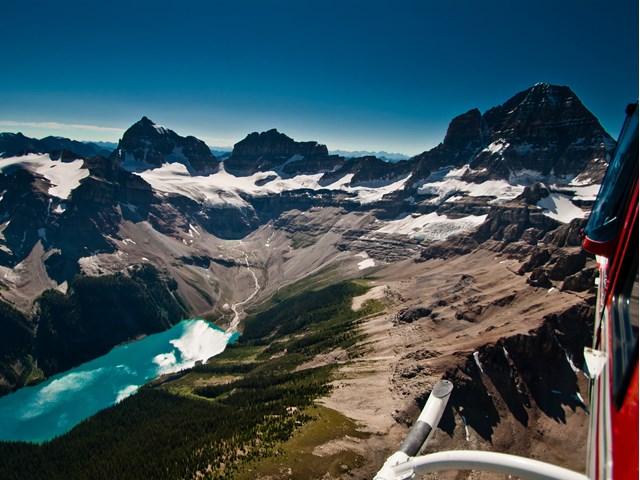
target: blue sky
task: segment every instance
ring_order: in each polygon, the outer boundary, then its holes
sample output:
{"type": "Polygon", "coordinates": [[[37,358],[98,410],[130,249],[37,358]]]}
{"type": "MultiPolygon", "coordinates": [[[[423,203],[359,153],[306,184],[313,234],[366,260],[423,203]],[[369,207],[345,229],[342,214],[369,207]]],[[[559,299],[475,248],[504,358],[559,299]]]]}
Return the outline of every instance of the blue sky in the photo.
{"type": "Polygon", "coordinates": [[[4,21],[0,34],[2,49],[0,72],[0,131],[18,131],[38,137],[50,134],[86,139],[116,141],[125,129],[144,115],[184,135],[195,135],[211,145],[230,146],[251,132],[275,128],[298,140],[317,140],[332,149],[363,149],[416,154],[440,143],[452,118],[477,106],[483,112],[540,81],[570,86],[615,138],[619,132],[626,104],[638,99],[638,0],[557,0],[357,1],[353,0],[169,1],[56,1],[5,0],[0,7],[4,21]]]}

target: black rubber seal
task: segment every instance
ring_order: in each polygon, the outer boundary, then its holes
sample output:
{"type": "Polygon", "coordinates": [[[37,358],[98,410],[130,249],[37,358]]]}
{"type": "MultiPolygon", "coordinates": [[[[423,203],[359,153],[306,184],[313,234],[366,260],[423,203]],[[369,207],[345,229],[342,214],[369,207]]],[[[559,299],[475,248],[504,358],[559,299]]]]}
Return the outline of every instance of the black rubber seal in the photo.
{"type": "Polygon", "coordinates": [[[399,451],[403,452],[409,456],[415,456],[418,452],[432,430],[432,427],[427,423],[423,421],[418,421],[412,428],[400,447],[399,451]]]}

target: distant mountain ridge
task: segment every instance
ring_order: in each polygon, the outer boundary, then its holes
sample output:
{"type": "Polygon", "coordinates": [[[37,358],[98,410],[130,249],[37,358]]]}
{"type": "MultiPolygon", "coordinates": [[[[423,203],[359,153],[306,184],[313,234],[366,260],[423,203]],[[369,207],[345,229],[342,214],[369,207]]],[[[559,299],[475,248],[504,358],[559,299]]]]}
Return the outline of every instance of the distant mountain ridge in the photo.
{"type": "Polygon", "coordinates": [[[118,143],[117,142],[103,141],[84,141],[83,143],[96,145],[99,147],[109,151],[113,151],[117,147],[118,143]]]}
{"type": "Polygon", "coordinates": [[[0,133],[0,157],[5,158],[24,155],[31,153],[50,153],[66,151],[74,153],[82,157],[90,157],[98,155],[103,156],[108,156],[112,151],[94,142],[87,143],[69,139],[64,137],[50,136],[38,139],[27,137],[20,133],[0,133]]]}
{"type": "Polygon", "coordinates": [[[404,160],[408,160],[412,156],[399,153],[392,153],[384,151],[364,151],[366,150],[354,151],[343,150],[337,149],[339,150],[331,150],[328,152],[332,155],[336,155],[341,156],[347,158],[353,158],[369,156],[373,156],[386,161],[394,162],[404,160]]]}

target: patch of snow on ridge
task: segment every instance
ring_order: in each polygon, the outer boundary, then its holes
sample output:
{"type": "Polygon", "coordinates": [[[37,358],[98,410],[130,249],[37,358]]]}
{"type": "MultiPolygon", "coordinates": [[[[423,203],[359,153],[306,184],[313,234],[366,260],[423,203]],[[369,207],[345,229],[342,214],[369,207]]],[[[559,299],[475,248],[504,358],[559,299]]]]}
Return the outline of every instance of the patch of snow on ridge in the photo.
{"type": "Polygon", "coordinates": [[[510,200],[515,198],[521,194],[524,190],[524,186],[520,185],[512,185],[508,182],[503,180],[491,180],[478,184],[470,184],[469,196],[473,197],[490,196],[494,196],[498,200],[510,200]]]}
{"type": "Polygon", "coordinates": [[[167,133],[170,130],[165,127],[160,125],[154,124],[153,123],[153,127],[158,133],[163,134],[167,133]]]}
{"type": "Polygon", "coordinates": [[[136,173],[155,168],[155,166],[147,162],[146,161],[146,157],[149,150],[145,150],[145,155],[143,160],[138,160],[130,153],[123,149],[119,149],[118,152],[119,158],[121,162],[121,167],[130,172],[136,173]],[[124,153],[124,159],[123,156],[123,151],[124,153]]]}
{"type": "Polygon", "coordinates": [[[209,176],[191,176],[186,166],[181,163],[165,163],[161,167],[137,173],[157,191],[168,194],[179,194],[192,199],[197,202],[212,205],[234,205],[240,207],[248,207],[248,203],[238,195],[238,191],[248,190],[252,189],[250,177],[235,177],[223,171],[209,176]]]}
{"type": "Polygon", "coordinates": [[[467,172],[472,170],[468,164],[467,164],[458,169],[452,168],[445,174],[444,178],[459,178],[467,172]]]}
{"type": "Polygon", "coordinates": [[[504,139],[499,139],[493,142],[484,149],[483,152],[488,152],[492,154],[499,153],[506,149],[509,145],[504,139]]]}
{"type": "Polygon", "coordinates": [[[408,176],[388,185],[375,188],[376,187],[366,187],[362,186],[358,187],[351,187],[346,190],[348,191],[357,193],[357,197],[361,204],[365,204],[375,202],[381,200],[383,196],[403,188],[405,184],[410,177],[410,174],[408,176]]]}
{"type": "Polygon", "coordinates": [[[486,219],[487,215],[475,216],[471,215],[466,217],[455,219],[451,219],[444,215],[438,215],[436,212],[416,217],[409,215],[400,219],[387,222],[384,226],[376,231],[380,233],[407,235],[414,239],[424,241],[437,241],[444,240],[454,235],[464,233],[482,224],[486,219]]]}
{"type": "Polygon", "coordinates": [[[189,236],[194,237],[194,233],[198,236],[202,236],[198,230],[198,227],[193,225],[190,222],[189,227],[189,233],[188,231],[189,236]]]}
{"type": "Polygon", "coordinates": [[[457,169],[450,168],[441,170],[430,175],[422,186],[418,187],[418,194],[423,195],[429,195],[434,197],[429,202],[433,204],[441,204],[454,196],[459,197],[461,193],[472,197],[491,196],[495,197],[497,201],[502,201],[514,199],[524,191],[524,185],[514,185],[505,180],[491,180],[480,183],[471,183],[462,180],[462,176],[468,171],[470,166],[466,165],[461,168],[457,169]]]}
{"type": "Polygon", "coordinates": [[[572,183],[565,187],[563,185],[562,189],[572,191],[574,195],[573,199],[577,200],[586,201],[595,201],[600,189],[601,184],[584,184],[572,183]]]}
{"type": "Polygon", "coordinates": [[[138,207],[130,203],[120,203],[121,206],[125,206],[127,208],[133,213],[135,213],[136,212],[138,207]]]}
{"type": "Polygon", "coordinates": [[[522,184],[527,185],[535,183],[541,181],[546,178],[540,171],[528,169],[519,169],[521,170],[509,171],[509,182],[513,184],[522,184]]]}
{"type": "Polygon", "coordinates": [[[349,184],[350,184],[354,176],[354,174],[346,174],[345,176],[326,186],[325,188],[329,190],[347,189],[349,184]]]}
{"type": "Polygon", "coordinates": [[[473,358],[481,373],[485,373],[484,372],[479,356],[479,352],[477,351],[476,350],[473,354],[473,358]]]}
{"type": "Polygon", "coordinates": [[[374,267],[376,264],[374,260],[375,259],[370,258],[368,254],[366,252],[362,252],[358,254],[357,253],[356,257],[364,258],[364,260],[360,261],[358,264],[359,271],[367,268],[374,267]]]}
{"type": "Polygon", "coordinates": [[[543,210],[543,214],[562,223],[568,223],[577,218],[584,218],[588,213],[575,205],[568,196],[557,193],[552,193],[551,195],[541,200],[536,205],[543,210]]]}
{"type": "Polygon", "coordinates": [[[369,258],[367,259],[362,261],[358,263],[358,266],[359,270],[362,270],[373,267],[376,265],[374,259],[369,258]]]}
{"type": "Polygon", "coordinates": [[[80,181],[90,175],[89,170],[84,168],[84,161],[80,159],[69,162],[63,162],[59,160],[52,160],[48,154],[30,154],[23,156],[0,159],[0,172],[12,166],[19,166],[44,177],[48,180],[51,185],[48,192],[51,195],[63,199],[68,199],[72,191],[80,185],[80,181]]]}
{"type": "Polygon", "coordinates": [[[573,178],[568,184],[570,186],[588,186],[593,184],[594,182],[592,178],[588,177],[584,174],[579,174],[579,175],[573,178]]]}

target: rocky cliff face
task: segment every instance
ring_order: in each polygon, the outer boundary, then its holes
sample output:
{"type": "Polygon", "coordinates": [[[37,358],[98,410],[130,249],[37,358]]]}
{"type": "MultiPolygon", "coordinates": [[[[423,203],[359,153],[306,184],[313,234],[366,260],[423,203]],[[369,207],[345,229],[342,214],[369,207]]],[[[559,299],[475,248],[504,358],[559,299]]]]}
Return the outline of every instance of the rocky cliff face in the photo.
{"type": "Polygon", "coordinates": [[[11,174],[0,174],[0,191],[4,192],[0,201],[0,209],[2,221],[1,232],[2,247],[0,247],[0,264],[13,267],[27,257],[40,237],[39,233],[46,223],[49,201],[46,194],[46,182],[37,176],[25,170],[20,169],[11,174]]]}
{"type": "Polygon", "coordinates": [[[443,142],[431,150],[422,153],[411,159],[416,164],[413,177],[414,181],[427,178],[431,172],[447,166],[460,166],[470,163],[483,145],[486,130],[481,113],[478,109],[474,109],[453,119],[450,124],[443,142]]]}
{"type": "Polygon", "coordinates": [[[191,174],[204,174],[213,172],[217,169],[219,162],[204,142],[192,136],[183,137],[164,127],[157,125],[144,116],[140,121],[131,126],[124,134],[117,147],[109,157],[118,160],[126,168],[137,171],[160,166],[164,163],[183,163],[191,174]]]}
{"type": "Polygon", "coordinates": [[[71,276],[79,272],[77,261],[81,258],[98,254],[116,252],[114,241],[120,239],[119,232],[120,226],[123,221],[139,222],[147,219],[158,203],[150,186],[138,176],[125,170],[114,160],[101,157],[95,157],[85,162],[90,173],[72,193],[61,213],[51,218],[47,239],[42,239],[45,247],[56,250],[45,262],[49,276],[59,282],[70,280],[71,276]]]}
{"type": "Polygon", "coordinates": [[[500,412],[506,409],[515,421],[526,427],[530,427],[536,409],[555,421],[566,423],[566,409],[588,411],[580,392],[586,382],[582,373],[582,347],[590,341],[590,328],[593,324],[593,308],[583,304],[571,307],[567,311],[547,316],[541,326],[527,333],[503,338],[492,344],[485,345],[471,355],[458,367],[447,372],[444,377],[454,382],[454,391],[449,404],[449,409],[440,427],[451,433],[455,424],[453,414],[459,415],[467,426],[474,429],[485,441],[491,441],[501,422],[507,423],[500,412]]]}

